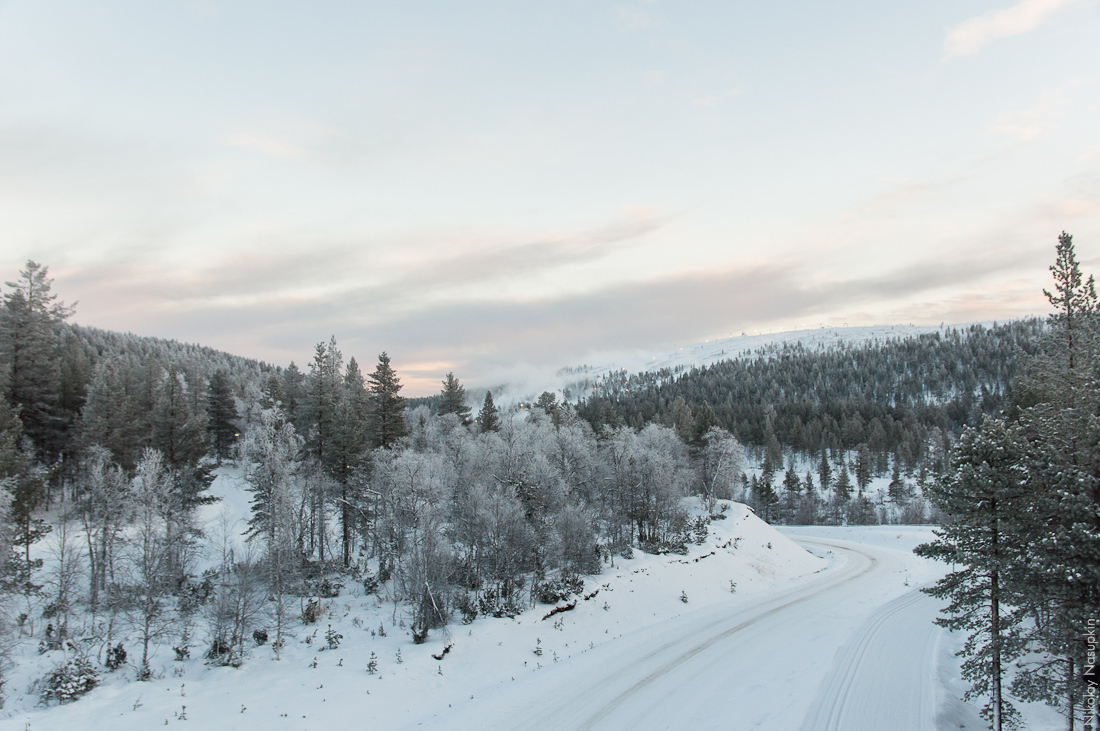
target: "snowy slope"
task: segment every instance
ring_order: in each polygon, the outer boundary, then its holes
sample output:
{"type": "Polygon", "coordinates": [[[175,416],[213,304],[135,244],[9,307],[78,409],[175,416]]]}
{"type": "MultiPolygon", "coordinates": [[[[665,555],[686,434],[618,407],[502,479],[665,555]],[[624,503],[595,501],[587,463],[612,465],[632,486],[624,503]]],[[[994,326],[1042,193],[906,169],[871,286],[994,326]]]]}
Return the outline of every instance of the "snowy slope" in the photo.
{"type": "MultiPolygon", "coordinates": [[[[575,609],[542,619],[553,608],[542,604],[513,619],[480,618],[470,625],[457,624],[422,645],[412,644],[401,609],[353,585],[327,604],[327,616],[313,626],[298,625],[279,663],[268,646],[257,647],[241,669],[205,666],[199,658],[175,663],[170,646],[161,647],[153,662],[159,678],[149,683],[134,682],[132,668],[106,675],[101,686],[72,705],[39,708],[30,684],[61,658],[59,652],[38,656],[33,647],[23,647],[7,690],[8,704],[0,714],[0,729],[113,729],[123,731],[174,723],[180,714],[210,728],[322,728],[366,717],[380,728],[396,728],[424,714],[441,718],[464,702],[513,683],[542,684],[542,675],[592,652],[632,652],[639,632],[663,635],[665,624],[687,615],[711,612],[719,616],[795,585],[826,567],[826,560],[812,556],[738,504],[729,504],[726,519],[714,522],[703,545],[692,545],[687,556],[636,554],[631,560],[616,558],[614,566],[586,583],[587,600],[579,599],[575,609]],[[328,628],[344,636],[335,649],[324,648],[328,628]],[[440,661],[432,658],[450,644],[453,649],[440,661]],[[379,670],[371,676],[366,669],[373,658],[379,670]]],[[[228,500],[209,509],[208,521],[217,522],[219,512],[241,517],[247,503],[233,485],[233,475],[222,474],[216,487],[228,500]]]]}

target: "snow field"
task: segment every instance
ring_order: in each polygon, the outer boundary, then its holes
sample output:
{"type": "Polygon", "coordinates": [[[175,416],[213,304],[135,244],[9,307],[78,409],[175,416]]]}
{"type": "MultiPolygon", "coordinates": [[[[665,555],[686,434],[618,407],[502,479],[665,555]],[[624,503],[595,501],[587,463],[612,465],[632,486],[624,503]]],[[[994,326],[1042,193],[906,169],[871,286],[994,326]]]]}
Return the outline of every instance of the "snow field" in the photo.
{"type": "MultiPolygon", "coordinates": [[[[417,718],[446,719],[449,710],[493,688],[530,678],[556,667],[565,669],[571,659],[648,628],[661,635],[660,624],[690,613],[712,610],[722,613],[751,605],[761,597],[824,569],[827,561],[811,555],[737,503],[724,503],[726,519],[713,521],[703,545],[690,544],[687,556],[635,553],[632,559],[617,558],[600,576],[589,577],[574,609],[543,619],[554,607],[540,604],[512,620],[480,617],[470,625],[454,624],[443,631],[433,631],[427,644],[413,645],[402,607],[365,593],[359,584],[348,584],[340,597],[325,601],[325,616],[314,625],[294,624],[281,661],[276,662],[270,645],[256,646],[240,669],[208,666],[202,662],[202,618],[196,617],[196,640],[190,661],[176,662],[169,642],[158,648],[152,662],[158,679],[145,683],[134,682],[133,667],[101,675],[101,686],[72,704],[41,708],[29,685],[62,659],[60,651],[39,655],[30,642],[19,648],[16,672],[10,676],[0,729],[142,729],[185,721],[211,728],[260,729],[312,729],[367,720],[376,727],[397,728],[417,718]],[[329,629],[343,637],[331,650],[324,640],[329,629]]],[[[212,491],[224,500],[203,510],[208,537],[228,528],[238,547],[249,500],[233,470],[223,470],[212,491]]]]}

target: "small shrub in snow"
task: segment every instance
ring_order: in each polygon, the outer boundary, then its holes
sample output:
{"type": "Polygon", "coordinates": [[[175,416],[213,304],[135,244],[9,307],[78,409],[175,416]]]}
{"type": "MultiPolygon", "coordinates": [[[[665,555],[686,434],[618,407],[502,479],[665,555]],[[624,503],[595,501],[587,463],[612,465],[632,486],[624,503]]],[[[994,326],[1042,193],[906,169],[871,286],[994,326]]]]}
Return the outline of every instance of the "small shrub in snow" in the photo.
{"type": "Polygon", "coordinates": [[[302,611],[302,619],[305,624],[313,624],[317,622],[323,614],[323,608],[320,599],[308,601],[302,611]]]}
{"type": "Polygon", "coordinates": [[[326,577],[326,578],[321,581],[318,587],[318,595],[322,598],[333,598],[338,597],[343,586],[344,585],[326,577]]]}
{"type": "Polygon", "coordinates": [[[694,540],[697,545],[702,545],[705,541],[708,535],[709,529],[710,518],[701,516],[695,519],[691,525],[691,530],[694,540]]]}
{"type": "Polygon", "coordinates": [[[332,650],[336,649],[339,645],[341,640],[343,639],[343,635],[337,632],[329,624],[325,636],[327,645],[327,649],[332,650]]]}
{"type": "Polygon", "coordinates": [[[559,601],[566,600],[571,596],[583,592],[585,582],[577,576],[564,576],[560,578],[539,583],[536,587],[536,597],[539,602],[546,604],[555,604],[559,601]]]}
{"type": "Polygon", "coordinates": [[[490,589],[481,596],[478,602],[478,608],[481,613],[490,615],[497,618],[506,617],[512,618],[522,613],[524,608],[515,594],[502,595],[497,589],[490,589]]]}
{"type": "Polygon", "coordinates": [[[210,647],[205,654],[205,659],[213,661],[220,662],[231,655],[232,651],[232,645],[226,640],[216,636],[212,641],[210,647]]]}
{"type": "Polygon", "coordinates": [[[671,553],[682,555],[687,554],[687,548],[685,544],[686,536],[681,536],[678,540],[666,539],[652,539],[640,542],[639,548],[645,552],[650,554],[661,555],[671,553]]]}
{"type": "Polygon", "coordinates": [[[456,600],[456,605],[462,617],[462,623],[465,625],[471,624],[478,617],[478,609],[473,600],[467,593],[461,591],[456,600]]]}
{"type": "Polygon", "coordinates": [[[55,630],[53,624],[49,622],[44,634],[44,639],[40,642],[38,650],[41,655],[48,651],[61,649],[67,634],[66,630],[64,625],[55,630]]]}
{"type": "Polygon", "coordinates": [[[688,603],[688,598],[686,594],[686,591],[682,591],[680,596],[680,600],[684,603],[688,603]]]}
{"type": "Polygon", "coordinates": [[[258,646],[262,646],[268,641],[269,637],[266,629],[257,629],[253,631],[253,638],[258,646]]]}
{"type": "Polygon", "coordinates": [[[82,655],[78,655],[57,666],[41,680],[41,703],[46,704],[55,701],[61,704],[72,702],[93,689],[98,684],[98,674],[92,663],[82,655]]]}
{"type": "Polygon", "coordinates": [[[113,672],[123,666],[126,662],[127,654],[121,642],[117,646],[108,648],[106,655],[105,664],[108,670],[113,672]]]}
{"type": "Polygon", "coordinates": [[[377,658],[376,653],[372,651],[370,658],[367,665],[367,670],[368,674],[373,675],[377,672],[378,666],[377,658]]]}

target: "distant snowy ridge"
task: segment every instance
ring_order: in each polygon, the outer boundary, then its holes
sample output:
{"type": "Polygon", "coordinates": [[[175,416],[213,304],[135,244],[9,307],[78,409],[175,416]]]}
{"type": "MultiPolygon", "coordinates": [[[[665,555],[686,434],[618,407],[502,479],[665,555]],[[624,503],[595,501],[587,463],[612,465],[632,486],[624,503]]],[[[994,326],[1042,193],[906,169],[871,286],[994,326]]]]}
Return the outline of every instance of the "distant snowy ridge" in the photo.
{"type": "Polygon", "coordinates": [[[630,374],[668,369],[678,371],[710,365],[722,361],[753,357],[790,345],[799,344],[811,350],[824,350],[844,345],[853,346],[911,338],[930,333],[964,330],[975,325],[990,327],[992,322],[930,326],[906,325],[887,325],[848,327],[827,327],[771,333],[745,334],[716,339],[675,347],[671,350],[648,354],[643,351],[623,351],[604,353],[593,358],[595,365],[582,365],[562,368],[557,374],[558,381],[551,390],[561,393],[569,400],[586,391],[586,383],[613,372],[625,372],[630,374]]]}

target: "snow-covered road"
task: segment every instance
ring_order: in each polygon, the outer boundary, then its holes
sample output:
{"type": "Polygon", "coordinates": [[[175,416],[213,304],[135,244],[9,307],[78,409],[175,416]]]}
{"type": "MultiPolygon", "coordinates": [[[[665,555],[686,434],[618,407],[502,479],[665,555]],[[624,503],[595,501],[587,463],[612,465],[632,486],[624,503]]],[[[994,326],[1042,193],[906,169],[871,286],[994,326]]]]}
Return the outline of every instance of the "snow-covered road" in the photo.
{"type": "Polygon", "coordinates": [[[734,613],[728,606],[709,607],[632,633],[564,662],[500,686],[443,714],[421,718],[414,726],[495,729],[814,729],[935,729],[935,650],[940,630],[931,623],[939,606],[911,585],[911,559],[902,551],[826,538],[793,536],[811,550],[834,559],[830,567],[806,581],[734,613]]]}

